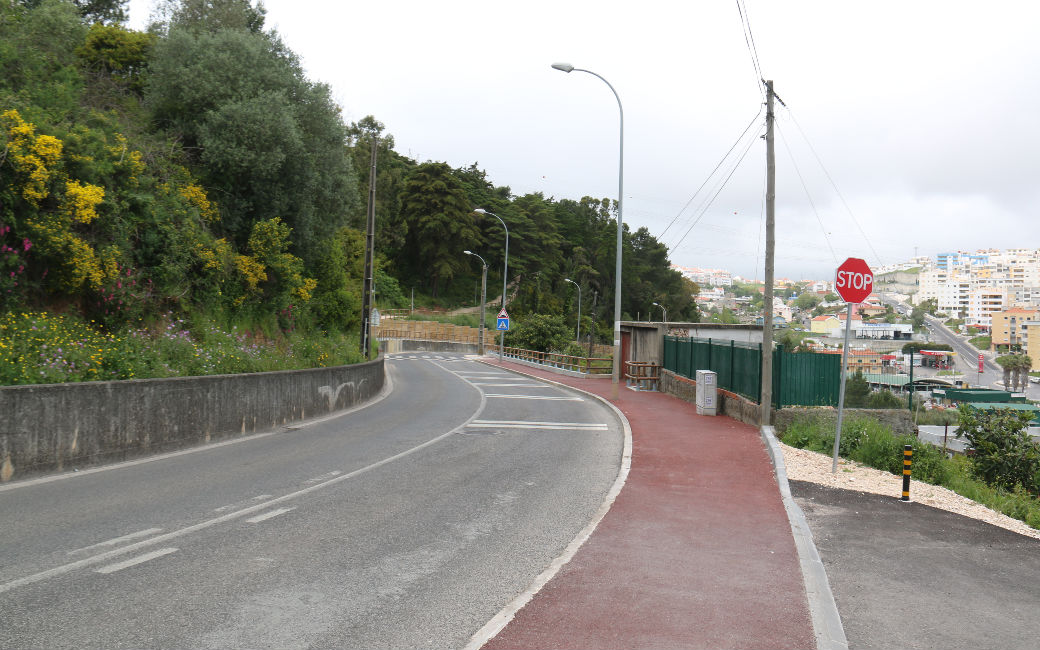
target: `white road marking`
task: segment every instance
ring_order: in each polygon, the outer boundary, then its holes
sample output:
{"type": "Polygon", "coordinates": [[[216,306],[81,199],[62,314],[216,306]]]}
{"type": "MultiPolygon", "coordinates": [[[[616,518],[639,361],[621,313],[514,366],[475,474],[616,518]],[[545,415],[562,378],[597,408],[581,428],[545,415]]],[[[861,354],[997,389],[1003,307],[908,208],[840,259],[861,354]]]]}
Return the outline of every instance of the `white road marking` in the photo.
{"type": "Polygon", "coordinates": [[[102,567],[95,570],[96,573],[109,574],[167,555],[177,552],[177,548],[168,547],[117,563],[102,567]]]}
{"type": "Polygon", "coordinates": [[[281,508],[250,518],[245,521],[248,523],[258,523],[289,512],[295,509],[293,506],[288,508],[281,508]]]}
{"type": "MultiPolygon", "coordinates": [[[[323,483],[312,485],[270,500],[232,512],[122,547],[111,550],[0,584],[0,593],[59,576],[84,567],[92,565],[154,545],[184,536],[256,513],[272,506],[286,502],[348,480],[413,454],[450,437],[464,429],[466,424],[477,418],[485,410],[487,403],[484,394],[474,387],[481,395],[480,405],[475,409],[472,416],[460,425],[411,448],[373,463],[367,466],[333,478],[323,483]]],[[[360,409],[356,407],[339,415],[360,409]]],[[[391,383],[391,376],[387,374],[387,383],[391,383]]],[[[440,368],[450,374],[454,374],[446,369],[440,368]]]]}
{"type": "Polygon", "coordinates": [[[273,497],[269,494],[261,494],[263,495],[258,495],[248,500],[245,500],[230,504],[225,505],[214,509],[216,513],[224,512],[238,508],[251,501],[260,501],[273,497]]]}
{"type": "Polygon", "coordinates": [[[543,400],[556,401],[583,401],[583,398],[577,397],[537,396],[539,395],[521,395],[499,394],[486,394],[487,398],[521,399],[543,400]]]}
{"type": "Polygon", "coordinates": [[[124,542],[152,535],[163,531],[161,528],[152,528],[140,531],[77,549],[68,551],[67,554],[71,555],[101,548],[108,546],[114,546],[124,542]]]}
{"type": "Polygon", "coordinates": [[[479,386],[488,387],[529,387],[550,388],[554,388],[554,387],[541,384],[540,386],[537,382],[517,383],[488,383],[480,381],[474,383],[479,386]]]}
{"type": "Polygon", "coordinates": [[[472,428],[529,428],[534,429],[577,430],[608,430],[607,424],[599,423],[578,423],[556,422],[514,421],[497,421],[475,420],[466,426],[472,428]]]}
{"type": "Polygon", "coordinates": [[[342,471],[336,470],[337,471],[326,472],[328,473],[304,481],[304,484],[311,484],[321,482],[342,474],[342,471]]]}
{"type": "Polygon", "coordinates": [[[604,398],[582,391],[592,399],[599,401],[615,413],[622,426],[624,438],[624,444],[619,471],[613,484],[593,518],[571,542],[560,556],[553,560],[547,568],[520,594],[471,637],[462,650],[478,650],[499,633],[530,600],[572,559],[579,549],[592,534],[609,510],[625,483],[631,467],[632,455],[632,434],[629,421],[619,409],[604,398]]]}

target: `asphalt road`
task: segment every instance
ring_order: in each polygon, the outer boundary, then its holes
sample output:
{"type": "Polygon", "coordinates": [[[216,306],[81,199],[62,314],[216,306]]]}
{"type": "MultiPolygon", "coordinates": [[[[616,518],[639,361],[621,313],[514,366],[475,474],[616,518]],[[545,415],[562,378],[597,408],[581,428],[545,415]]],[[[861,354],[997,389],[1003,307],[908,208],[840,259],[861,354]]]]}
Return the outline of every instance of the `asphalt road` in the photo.
{"type": "Polygon", "coordinates": [[[379,648],[460,647],[555,558],[590,519],[618,474],[623,441],[615,416],[604,406],[581,395],[454,356],[401,354],[386,361],[394,389],[381,401],[343,416],[226,445],[42,481],[29,481],[0,487],[0,648],[379,648]]]}
{"type": "Polygon", "coordinates": [[[1038,647],[1038,625],[1035,612],[1040,603],[1040,541],[980,521],[913,502],[901,503],[896,496],[881,496],[791,480],[792,493],[807,517],[817,548],[826,569],[851,650],[906,648],[954,650],[1000,649],[1005,650],[1032,650],[1038,647]]]}

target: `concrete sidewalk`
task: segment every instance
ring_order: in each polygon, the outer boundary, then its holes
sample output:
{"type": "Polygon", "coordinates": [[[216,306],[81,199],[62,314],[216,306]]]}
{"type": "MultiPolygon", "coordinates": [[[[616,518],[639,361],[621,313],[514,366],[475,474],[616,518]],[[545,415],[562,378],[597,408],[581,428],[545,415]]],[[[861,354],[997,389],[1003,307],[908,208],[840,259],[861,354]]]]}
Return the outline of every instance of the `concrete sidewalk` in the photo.
{"type": "MultiPolygon", "coordinates": [[[[814,648],[816,643],[798,550],[769,456],[757,429],[723,416],[698,416],[693,405],[662,393],[634,391],[623,386],[615,405],[630,422],[633,440],[632,465],[626,484],[599,525],[574,556],[484,647],[495,648],[814,648]]],[[[576,378],[506,361],[500,367],[568,385],[607,398],[612,387],[609,379],[576,378]]]]}

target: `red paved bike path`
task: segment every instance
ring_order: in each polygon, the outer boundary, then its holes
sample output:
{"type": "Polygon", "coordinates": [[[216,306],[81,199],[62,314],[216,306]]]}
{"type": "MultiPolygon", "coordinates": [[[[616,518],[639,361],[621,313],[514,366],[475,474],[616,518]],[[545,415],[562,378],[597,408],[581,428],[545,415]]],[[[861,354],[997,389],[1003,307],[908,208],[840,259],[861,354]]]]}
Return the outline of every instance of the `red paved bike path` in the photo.
{"type": "MultiPolygon", "coordinates": [[[[619,400],[611,402],[629,419],[634,440],[629,478],[608,513],[578,552],[484,648],[815,648],[815,641],[798,555],[771,464],[757,429],[724,416],[698,416],[693,405],[662,393],[633,391],[621,385],[619,400]]],[[[611,381],[570,377],[506,361],[502,367],[569,385],[608,398],[611,381]]]]}

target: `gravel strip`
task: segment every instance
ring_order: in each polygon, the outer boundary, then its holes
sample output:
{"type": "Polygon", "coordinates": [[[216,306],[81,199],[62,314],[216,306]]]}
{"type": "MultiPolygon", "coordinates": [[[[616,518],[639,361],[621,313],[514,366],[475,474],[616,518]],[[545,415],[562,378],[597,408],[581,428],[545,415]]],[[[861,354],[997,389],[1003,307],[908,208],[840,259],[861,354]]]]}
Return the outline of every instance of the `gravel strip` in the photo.
{"type": "MultiPolygon", "coordinates": [[[[840,458],[837,473],[831,474],[832,460],[831,456],[789,446],[781,442],[788,479],[815,483],[827,486],[891,496],[899,498],[902,491],[902,477],[840,458]]],[[[1040,531],[1031,527],[1020,521],[995,511],[945,488],[911,479],[910,497],[913,501],[983,521],[1040,540],[1040,531]]]]}

